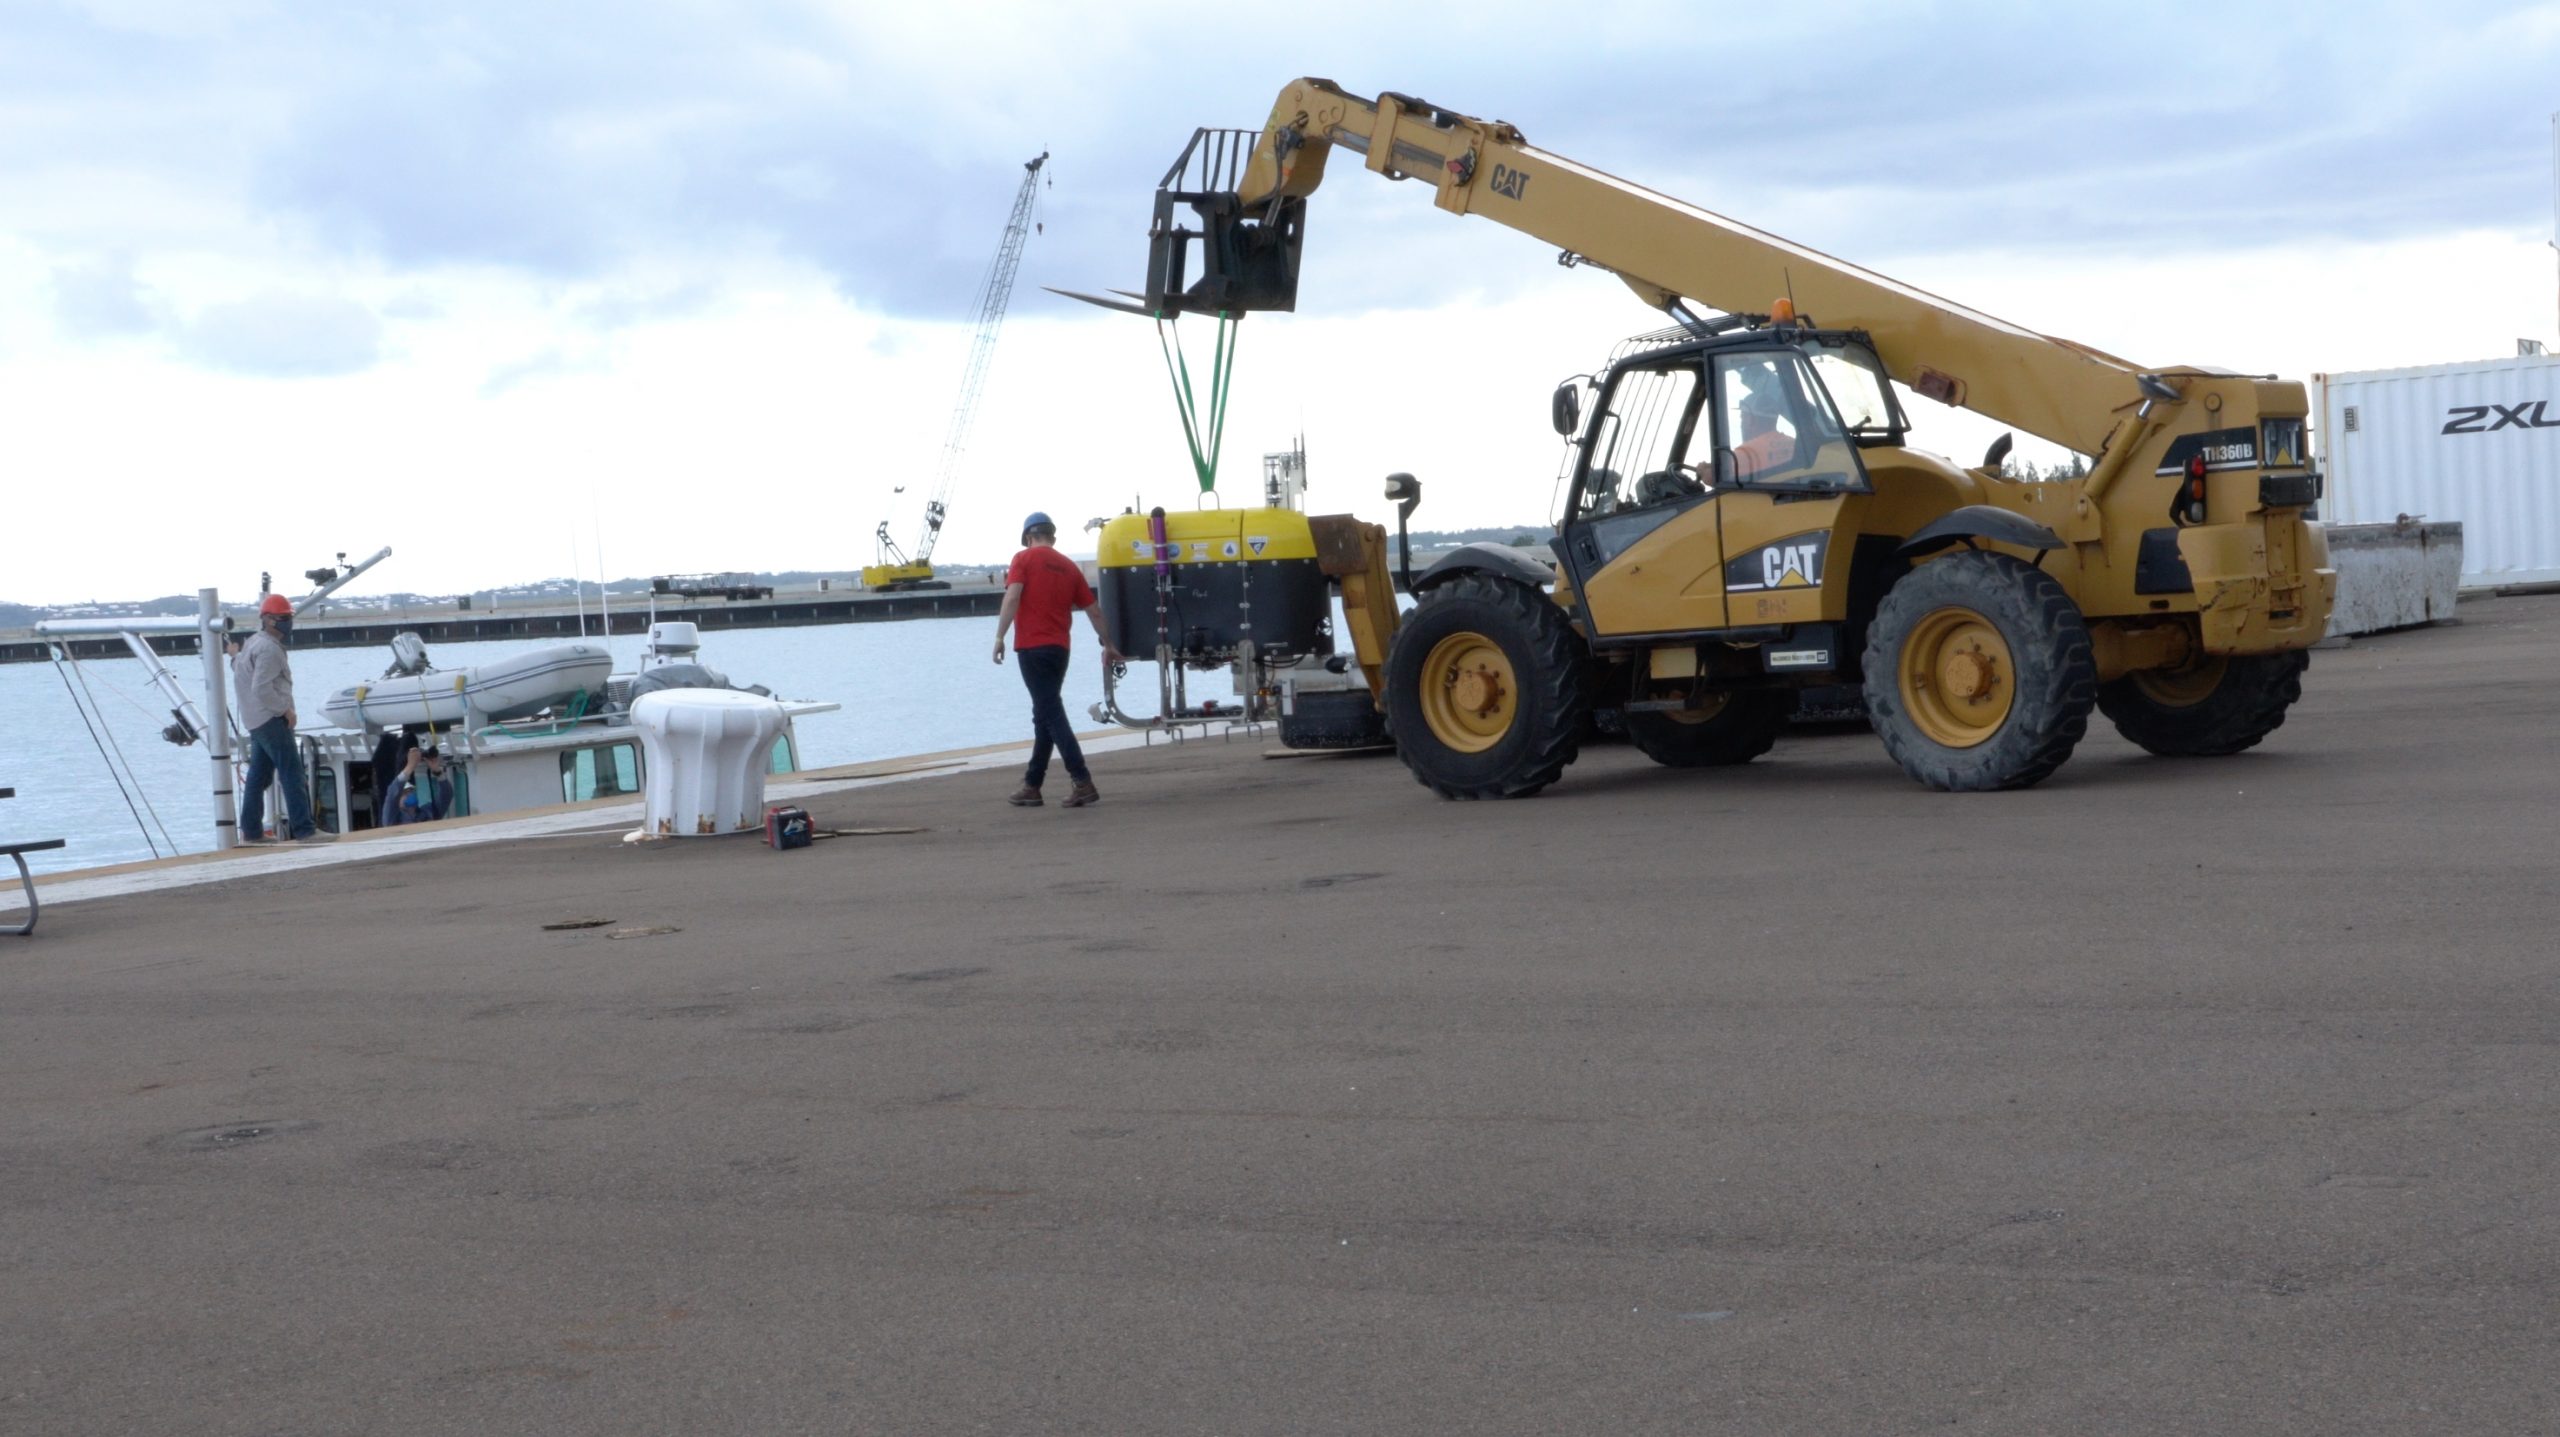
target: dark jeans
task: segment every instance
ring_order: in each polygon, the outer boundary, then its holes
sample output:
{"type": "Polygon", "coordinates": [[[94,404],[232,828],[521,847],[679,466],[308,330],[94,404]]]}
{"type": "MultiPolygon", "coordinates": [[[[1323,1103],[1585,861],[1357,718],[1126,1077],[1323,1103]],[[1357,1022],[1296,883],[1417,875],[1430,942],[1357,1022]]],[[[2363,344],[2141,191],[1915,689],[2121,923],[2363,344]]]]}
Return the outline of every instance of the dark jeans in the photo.
{"type": "Polygon", "coordinates": [[[1071,651],[1065,646],[1041,646],[1016,650],[1016,662],[1033,704],[1035,744],[1025,772],[1025,785],[1037,789],[1044,781],[1053,746],[1070,778],[1081,783],[1090,779],[1077,739],[1072,731],[1061,695],[1071,651]]]}
{"type": "Polygon", "coordinates": [[[284,786],[288,834],[295,839],[309,838],[317,831],[310,810],[308,788],[290,724],[280,715],[250,731],[251,754],[239,807],[239,833],[244,840],[263,836],[267,787],[280,777],[284,786]]]}

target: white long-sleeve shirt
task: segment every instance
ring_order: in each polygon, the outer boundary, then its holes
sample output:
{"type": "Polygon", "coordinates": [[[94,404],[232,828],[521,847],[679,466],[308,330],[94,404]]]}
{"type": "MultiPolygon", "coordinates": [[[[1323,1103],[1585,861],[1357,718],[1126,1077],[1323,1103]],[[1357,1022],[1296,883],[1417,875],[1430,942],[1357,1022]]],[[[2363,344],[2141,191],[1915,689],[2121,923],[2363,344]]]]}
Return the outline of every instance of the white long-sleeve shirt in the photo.
{"type": "Polygon", "coordinates": [[[283,645],[263,629],[247,638],[240,653],[231,659],[236,708],[242,728],[251,730],[296,709],[288,656],[283,645]]]}

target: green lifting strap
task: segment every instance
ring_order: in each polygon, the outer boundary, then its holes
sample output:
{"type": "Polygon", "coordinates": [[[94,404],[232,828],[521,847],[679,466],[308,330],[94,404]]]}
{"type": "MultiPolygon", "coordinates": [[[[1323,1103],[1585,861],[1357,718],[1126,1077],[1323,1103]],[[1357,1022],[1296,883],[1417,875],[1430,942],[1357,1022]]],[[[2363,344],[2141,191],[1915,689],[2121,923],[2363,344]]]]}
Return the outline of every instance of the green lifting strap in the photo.
{"type": "Polygon", "coordinates": [[[1234,375],[1234,353],[1239,317],[1220,310],[1209,389],[1209,410],[1204,422],[1185,359],[1171,335],[1175,317],[1160,312],[1156,316],[1161,347],[1165,354],[1192,462],[1203,494],[1214,491],[1226,409],[1234,375]]]}

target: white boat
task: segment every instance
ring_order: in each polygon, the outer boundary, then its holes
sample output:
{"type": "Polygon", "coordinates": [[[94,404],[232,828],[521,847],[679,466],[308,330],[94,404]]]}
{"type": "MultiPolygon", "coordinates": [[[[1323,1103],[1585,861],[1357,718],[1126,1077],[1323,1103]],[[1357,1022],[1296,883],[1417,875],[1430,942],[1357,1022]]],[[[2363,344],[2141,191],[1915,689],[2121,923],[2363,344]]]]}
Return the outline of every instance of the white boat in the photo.
{"type": "MultiPolygon", "coordinates": [[[[337,727],[296,731],[314,818],[329,833],[348,833],[383,822],[408,749],[432,744],[445,754],[455,818],[639,794],[645,760],[629,711],[633,697],[659,688],[742,688],[700,662],[696,625],[655,621],[638,672],[615,675],[607,649],[588,643],[547,644],[460,671],[433,670],[419,636],[402,632],[392,643],[394,663],[383,679],[334,694],[323,710],[337,727]]],[[[231,796],[242,776],[249,748],[228,705],[225,639],[231,636],[216,591],[203,588],[196,616],[54,619],[35,626],[43,637],[118,635],[169,704],[173,719],[162,735],[181,746],[204,743],[213,766],[217,847],[233,841],[231,796]],[[147,635],[192,636],[197,642],[209,703],[201,708],[146,640],[147,635]]],[[[779,703],[785,719],[766,760],[770,775],[800,772],[797,719],[838,710],[834,702],[781,698],[760,687],[747,688],[779,703]]],[[[331,594],[391,555],[388,547],[355,565],[309,573],[318,587],[292,606],[297,614],[316,613],[331,594]]],[[[286,807],[279,788],[266,808],[280,823],[286,807]]]]}
{"type": "MultiPolygon", "coordinates": [[[[346,690],[332,699],[326,711],[339,729],[298,731],[316,820],[324,830],[343,833],[381,822],[406,748],[427,742],[443,748],[455,791],[455,816],[483,814],[639,793],[645,760],[629,714],[631,698],[657,688],[731,688],[727,676],[699,664],[699,632],[691,622],[653,623],[638,672],[612,675],[608,652],[594,644],[549,644],[466,670],[440,673],[427,665],[424,645],[409,633],[394,640],[392,673],[370,686],[358,713],[346,690]],[[472,695],[467,720],[417,716],[431,695],[439,715],[462,674],[478,676],[458,688],[472,695]],[[498,713],[487,707],[502,692],[514,694],[512,712],[498,713]]],[[[796,719],[838,709],[836,703],[778,698],[786,719],[767,762],[769,774],[789,774],[800,770],[796,719]]]]}
{"type": "Polygon", "coordinates": [[[345,728],[376,730],[393,726],[472,727],[538,713],[586,694],[601,698],[611,675],[612,658],[604,648],[592,644],[570,643],[543,646],[463,669],[449,671],[393,672],[380,679],[339,690],[322,707],[329,720],[345,728]]]}

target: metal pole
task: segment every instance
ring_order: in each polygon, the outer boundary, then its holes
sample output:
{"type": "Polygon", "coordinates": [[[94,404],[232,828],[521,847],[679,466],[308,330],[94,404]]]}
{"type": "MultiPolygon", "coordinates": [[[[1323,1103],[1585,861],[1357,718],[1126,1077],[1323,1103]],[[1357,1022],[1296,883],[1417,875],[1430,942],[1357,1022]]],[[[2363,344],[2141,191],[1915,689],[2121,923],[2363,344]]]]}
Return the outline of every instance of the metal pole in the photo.
{"type": "Polygon", "coordinates": [[[156,653],[141,636],[127,631],[122,637],[138,661],[144,665],[151,681],[171,705],[181,724],[201,735],[205,727],[202,712],[156,653]]]}
{"type": "Polygon", "coordinates": [[[329,597],[391,555],[392,548],[385,546],[369,557],[343,571],[335,578],[314,589],[292,605],[297,617],[308,617],[321,611],[329,597]]]}
{"type": "Polygon", "coordinates": [[[612,643],[609,597],[601,545],[601,529],[600,518],[596,518],[593,533],[598,561],[599,581],[599,607],[600,631],[603,637],[603,645],[610,659],[612,643]]]}
{"type": "Polygon", "coordinates": [[[217,851],[234,847],[237,841],[237,814],[234,793],[225,647],[225,625],[215,587],[199,589],[199,624],[200,648],[205,670],[204,731],[212,768],[214,812],[214,846],[217,851]]]}
{"type": "Polygon", "coordinates": [[[40,636],[190,635],[200,633],[201,619],[197,616],[173,616],[72,619],[55,619],[39,621],[31,631],[40,636]]]}

